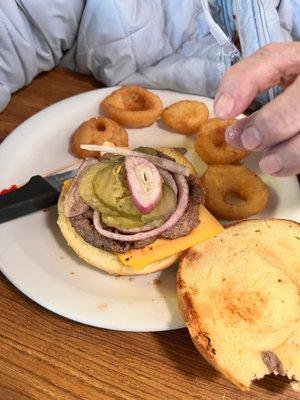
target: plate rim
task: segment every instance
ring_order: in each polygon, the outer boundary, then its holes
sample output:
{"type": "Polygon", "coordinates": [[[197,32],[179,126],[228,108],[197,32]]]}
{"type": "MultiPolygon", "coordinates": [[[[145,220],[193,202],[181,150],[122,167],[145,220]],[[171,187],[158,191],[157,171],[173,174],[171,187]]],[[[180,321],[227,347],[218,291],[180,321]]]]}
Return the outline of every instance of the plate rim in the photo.
{"type": "MultiPolygon", "coordinates": [[[[120,330],[130,332],[156,332],[180,329],[186,326],[184,322],[176,324],[170,328],[167,324],[164,328],[159,329],[148,326],[150,328],[138,329],[122,326],[120,329],[120,325],[112,323],[102,323],[101,326],[97,323],[87,322],[83,319],[79,317],[65,313],[49,304],[44,299],[38,298],[33,294],[32,294],[28,288],[23,286],[17,281],[11,277],[1,262],[0,265],[0,270],[9,282],[28,298],[47,310],[67,319],[83,324],[105,329],[116,330],[120,330]]],[[[47,112],[48,110],[85,96],[89,97],[94,93],[99,93],[107,94],[119,88],[119,86],[110,87],[97,88],[68,97],[50,105],[37,112],[17,126],[2,142],[0,146],[0,158],[2,153],[6,151],[6,149],[20,139],[24,126],[30,125],[35,119],[39,119],[43,113],[47,112]]],[[[160,94],[162,93],[175,94],[180,96],[193,97],[211,102],[213,99],[208,97],[162,89],[150,89],[150,91],[160,94]]],[[[26,136],[21,139],[26,141],[26,136]]]]}

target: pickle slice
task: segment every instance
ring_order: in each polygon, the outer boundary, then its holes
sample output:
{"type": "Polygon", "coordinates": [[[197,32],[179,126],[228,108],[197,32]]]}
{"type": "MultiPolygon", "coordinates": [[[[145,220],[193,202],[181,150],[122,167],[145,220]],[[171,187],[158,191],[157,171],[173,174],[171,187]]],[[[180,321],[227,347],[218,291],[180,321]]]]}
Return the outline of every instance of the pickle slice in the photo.
{"type": "Polygon", "coordinates": [[[175,194],[169,186],[165,184],[163,185],[162,196],[156,208],[148,214],[142,214],[133,203],[129,190],[123,180],[120,171],[120,166],[108,166],[107,168],[99,170],[96,174],[93,183],[94,190],[98,199],[110,209],[115,211],[122,216],[132,218],[138,218],[144,223],[156,220],[164,219],[175,210],[177,199],[175,194]]]}
{"type": "Polygon", "coordinates": [[[104,203],[99,200],[94,191],[93,185],[93,181],[96,174],[100,171],[110,166],[110,162],[104,161],[90,167],[88,170],[83,173],[81,177],[79,182],[78,187],[79,194],[83,201],[91,207],[102,213],[107,213],[111,215],[120,215],[112,209],[108,208],[104,203]]]}
{"type": "Polygon", "coordinates": [[[108,226],[113,227],[117,229],[122,229],[141,228],[148,223],[139,219],[131,217],[120,216],[118,216],[106,214],[102,214],[101,216],[103,223],[107,225],[108,226]]]}

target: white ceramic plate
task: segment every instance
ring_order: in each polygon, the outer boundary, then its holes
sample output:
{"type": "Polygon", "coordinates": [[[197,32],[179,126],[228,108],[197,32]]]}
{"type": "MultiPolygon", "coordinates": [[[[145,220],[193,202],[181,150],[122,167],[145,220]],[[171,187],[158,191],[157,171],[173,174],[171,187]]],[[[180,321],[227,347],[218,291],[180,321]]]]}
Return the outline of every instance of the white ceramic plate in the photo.
{"type": "MultiPolygon", "coordinates": [[[[119,330],[142,331],[155,331],[175,329],[184,326],[177,307],[176,288],[176,266],[163,272],[141,277],[130,278],[126,277],[118,278],[108,275],[90,267],[79,259],[66,245],[56,224],[56,208],[54,207],[48,212],[38,212],[0,225],[0,267],[5,276],[21,291],[33,300],[51,311],[73,320],[94,326],[119,330]]],[[[84,93],[60,102],[38,113],[17,128],[0,146],[0,188],[24,182],[32,175],[41,174],[72,161],[73,157],[68,151],[69,138],[76,127],[85,120],[99,114],[99,102],[114,89],[108,88],[84,93]]],[[[299,188],[295,177],[276,179],[266,176],[261,176],[271,189],[271,200],[268,208],[259,216],[285,218],[300,221],[299,188]]],[[[199,160],[194,150],[192,140],[186,136],[169,132],[159,122],[153,126],[139,130],[128,130],[131,146],[175,146],[187,148],[189,157],[201,174],[206,166],[199,160]]],[[[204,101],[212,113],[212,99],[166,91],[156,91],[165,106],[182,99],[195,99],[204,101]]],[[[246,162],[251,168],[257,171],[257,160],[254,156],[246,162]]]]}

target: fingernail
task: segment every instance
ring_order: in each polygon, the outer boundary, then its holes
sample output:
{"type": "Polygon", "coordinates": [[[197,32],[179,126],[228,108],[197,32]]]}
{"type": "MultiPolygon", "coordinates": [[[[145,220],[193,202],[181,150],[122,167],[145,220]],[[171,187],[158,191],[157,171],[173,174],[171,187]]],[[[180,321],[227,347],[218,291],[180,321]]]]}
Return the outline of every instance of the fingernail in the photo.
{"type": "Polygon", "coordinates": [[[225,141],[231,146],[237,148],[243,148],[240,137],[240,130],[235,124],[228,127],[225,132],[225,141]]]}
{"type": "Polygon", "coordinates": [[[260,146],[262,143],[262,138],[260,134],[256,128],[254,127],[249,127],[244,130],[244,131],[241,136],[241,141],[243,145],[244,148],[248,150],[253,150],[260,146]]]}
{"type": "Polygon", "coordinates": [[[277,154],[270,154],[261,159],[259,163],[260,169],[264,172],[268,174],[272,174],[277,173],[283,169],[283,164],[280,158],[277,154]]]}
{"type": "Polygon", "coordinates": [[[231,112],[232,112],[235,104],[234,98],[230,95],[227,93],[222,93],[217,99],[214,106],[214,111],[217,117],[224,118],[225,118],[229,117],[231,112]]]}

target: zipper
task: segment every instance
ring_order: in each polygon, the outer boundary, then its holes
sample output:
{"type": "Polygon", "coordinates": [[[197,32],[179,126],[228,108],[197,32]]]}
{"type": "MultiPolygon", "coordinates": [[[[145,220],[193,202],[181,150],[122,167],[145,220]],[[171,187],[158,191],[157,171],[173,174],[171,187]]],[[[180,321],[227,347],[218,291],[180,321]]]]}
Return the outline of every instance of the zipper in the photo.
{"type": "Polygon", "coordinates": [[[232,65],[241,59],[241,55],[239,51],[216,22],[215,22],[210,13],[209,5],[207,0],[201,0],[202,7],[209,29],[211,33],[219,44],[223,49],[225,54],[230,60],[232,65]]]}
{"type": "MultiPolygon", "coordinates": [[[[269,38],[266,22],[266,17],[263,6],[260,0],[257,1],[258,10],[262,26],[262,32],[263,40],[262,38],[263,43],[259,43],[260,47],[267,44],[268,43],[270,43],[270,36],[269,38]]],[[[270,100],[273,100],[276,96],[276,89],[274,88],[272,88],[268,90],[270,100]]]]}
{"type": "MultiPolygon", "coordinates": [[[[242,58],[240,52],[227,36],[218,24],[214,20],[211,15],[208,0],[201,0],[202,7],[209,30],[219,44],[222,48],[226,56],[229,57],[232,66],[242,58]]],[[[262,32],[262,37],[258,37],[260,47],[270,42],[270,38],[268,34],[267,26],[266,21],[266,17],[263,6],[261,0],[256,0],[257,8],[259,15],[261,24],[262,32]]],[[[268,90],[270,100],[273,100],[276,96],[277,91],[275,87],[268,90]]],[[[254,10],[255,5],[252,0],[252,6],[254,10]]],[[[227,1],[225,0],[225,6],[227,1]]],[[[226,20],[226,14],[225,17],[226,20]]]]}
{"type": "Polygon", "coordinates": [[[228,36],[230,33],[231,40],[233,35],[234,29],[234,24],[232,20],[232,3],[226,0],[220,0],[221,5],[223,12],[224,19],[223,17],[224,24],[226,28],[228,36]]]}

